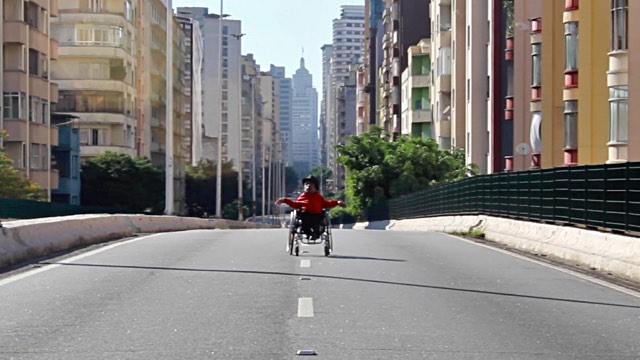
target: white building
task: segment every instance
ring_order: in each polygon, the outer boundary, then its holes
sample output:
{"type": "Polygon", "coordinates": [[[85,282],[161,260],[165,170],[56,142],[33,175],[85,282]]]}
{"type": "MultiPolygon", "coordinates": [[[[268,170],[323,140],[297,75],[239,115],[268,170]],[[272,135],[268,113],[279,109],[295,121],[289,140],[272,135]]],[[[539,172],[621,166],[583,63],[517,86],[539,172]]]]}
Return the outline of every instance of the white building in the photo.
{"type": "MultiPolygon", "coordinates": [[[[352,90],[351,85],[346,83],[354,66],[362,62],[365,42],[364,27],[365,7],[358,5],[342,5],[340,9],[340,18],[333,19],[333,39],[331,48],[326,50],[331,53],[331,67],[330,80],[323,92],[327,95],[325,106],[328,112],[325,116],[326,120],[326,135],[327,165],[333,172],[334,176],[333,183],[337,187],[345,181],[336,177],[339,172],[335,148],[336,144],[344,143],[345,139],[341,134],[342,124],[346,126],[346,122],[353,122],[354,129],[356,121],[355,116],[351,119],[345,118],[345,113],[341,109],[356,107],[355,99],[348,104],[344,103],[347,93],[355,92],[355,83],[352,90]],[[340,107],[339,103],[343,103],[340,107]]],[[[327,54],[323,53],[323,57],[327,54]]]]}
{"type": "Polygon", "coordinates": [[[282,143],[282,155],[285,162],[289,164],[293,164],[293,158],[291,149],[293,145],[291,134],[291,122],[292,100],[293,93],[292,84],[292,79],[286,77],[285,68],[273,65],[271,65],[269,73],[276,80],[277,96],[277,100],[279,104],[278,110],[280,139],[282,143]]]}
{"type": "Polygon", "coordinates": [[[312,84],[312,76],[305,67],[304,57],[300,62],[300,67],[293,76],[292,128],[293,144],[293,165],[296,171],[299,176],[305,176],[316,167],[320,165],[320,156],[318,126],[318,95],[316,90],[312,84]]]}
{"type": "Polygon", "coordinates": [[[199,22],[204,40],[203,75],[203,149],[202,158],[217,161],[217,139],[221,137],[222,145],[222,161],[232,161],[236,170],[241,166],[241,118],[240,114],[241,98],[241,21],[237,20],[221,19],[218,14],[209,14],[207,8],[195,7],[178,7],[178,14],[193,18],[199,22]],[[220,121],[222,121],[222,134],[219,134],[220,121]]]}
{"type": "Polygon", "coordinates": [[[188,160],[192,165],[196,165],[202,158],[203,115],[203,108],[202,85],[204,45],[200,25],[197,20],[184,16],[179,15],[177,18],[186,36],[187,55],[185,62],[186,79],[188,83],[186,91],[188,96],[188,100],[183,111],[187,114],[186,129],[191,136],[187,137],[186,145],[189,156],[188,160]]]}

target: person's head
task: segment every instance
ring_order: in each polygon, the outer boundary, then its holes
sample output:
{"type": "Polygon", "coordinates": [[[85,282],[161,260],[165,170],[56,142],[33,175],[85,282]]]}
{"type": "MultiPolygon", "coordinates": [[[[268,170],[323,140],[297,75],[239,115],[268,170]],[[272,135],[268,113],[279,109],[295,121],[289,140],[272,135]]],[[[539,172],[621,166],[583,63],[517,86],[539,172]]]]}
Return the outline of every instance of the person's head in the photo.
{"type": "Polygon", "coordinates": [[[307,177],[302,180],[303,188],[304,192],[317,192],[319,188],[319,183],[316,177],[312,176],[308,176],[310,177],[307,177]]]}

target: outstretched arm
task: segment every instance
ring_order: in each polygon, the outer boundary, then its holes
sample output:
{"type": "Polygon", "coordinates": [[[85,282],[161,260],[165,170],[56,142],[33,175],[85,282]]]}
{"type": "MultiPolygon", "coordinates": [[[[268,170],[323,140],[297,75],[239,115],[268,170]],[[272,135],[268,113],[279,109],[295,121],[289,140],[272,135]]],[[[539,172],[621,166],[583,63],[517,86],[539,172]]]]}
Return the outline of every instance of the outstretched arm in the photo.
{"type": "Polygon", "coordinates": [[[346,205],[343,201],[337,200],[327,200],[323,198],[323,208],[334,208],[332,207],[338,206],[345,207],[346,205]]]}
{"type": "Polygon", "coordinates": [[[278,205],[284,203],[295,209],[297,209],[302,205],[289,198],[284,197],[277,200],[276,200],[275,204],[278,205]]]}

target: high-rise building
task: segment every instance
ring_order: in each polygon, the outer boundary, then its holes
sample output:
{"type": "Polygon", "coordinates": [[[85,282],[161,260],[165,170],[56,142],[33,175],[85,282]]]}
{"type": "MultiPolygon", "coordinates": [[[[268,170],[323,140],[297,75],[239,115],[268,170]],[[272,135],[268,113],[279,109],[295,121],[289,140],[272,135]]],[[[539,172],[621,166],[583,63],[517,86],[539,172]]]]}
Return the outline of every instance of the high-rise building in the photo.
{"type": "Polygon", "coordinates": [[[358,125],[357,132],[360,133],[368,131],[369,125],[377,124],[378,97],[377,91],[379,84],[378,70],[382,64],[383,55],[382,46],[382,41],[384,34],[384,29],[382,20],[382,16],[385,6],[385,0],[365,0],[365,10],[364,33],[365,37],[364,50],[361,72],[362,72],[362,82],[360,91],[362,113],[361,120],[358,125]]]}
{"type": "Polygon", "coordinates": [[[187,87],[185,64],[187,54],[185,34],[173,13],[167,18],[167,0],[150,0],[140,2],[140,7],[136,13],[137,64],[136,72],[138,100],[137,115],[137,152],[139,156],[148,157],[153,164],[173,172],[174,186],[173,190],[174,204],[173,208],[177,214],[186,211],[185,193],[186,183],[185,172],[188,156],[188,151],[184,144],[187,137],[186,126],[185,104],[190,102],[185,91],[187,87]],[[168,136],[167,114],[170,110],[172,131],[171,142],[167,144],[168,136]],[[171,46],[172,63],[167,65],[167,52],[171,46]],[[170,26],[172,35],[171,44],[167,44],[167,32],[170,26]],[[171,76],[171,92],[167,94],[168,76],[171,76]],[[171,151],[171,161],[167,164],[167,151],[171,151]]]}
{"type": "Polygon", "coordinates": [[[362,63],[365,42],[364,33],[365,7],[357,5],[345,5],[340,7],[340,17],[333,20],[333,39],[331,48],[326,48],[326,55],[323,51],[323,57],[327,55],[330,49],[331,60],[330,79],[323,90],[327,97],[325,104],[326,109],[325,122],[325,150],[327,154],[327,166],[333,171],[333,178],[328,181],[333,184],[333,190],[340,190],[338,185],[344,182],[344,178],[338,178],[339,170],[337,159],[336,145],[345,142],[345,130],[344,126],[348,123],[355,128],[356,124],[355,110],[356,106],[355,96],[350,95],[356,93],[356,85],[353,79],[354,67],[362,63]],[[348,118],[345,109],[354,110],[348,118]]]}
{"type": "MultiPolygon", "coordinates": [[[[54,36],[60,41],[59,60],[52,68],[52,76],[59,84],[59,103],[57,107],[58,112],[71,114],[79,118],[78,125],[80,134],[81,158],[86,159],[100,155],[107,151],[123,152],[131,156],[136,156],[136,133],[140,130],[136,121],[136,111],[138,100],[136,77],[137,65],[136,50],[139,46],[135,15],[138,10],[133,1],[111,2],[93,2],[84,4],[63,1],[59,3],[60,16],[51,23],[54,36]]],[[[164,59],[158,62],[158,69],[164,68],[164,59]]],[[[166,88],[158,83],[156,88],[160,91],[166,88]]],[[[166,41],[166,36],[160,39],[163,45],[166,41]]],[[[158,159],[164,159],[164,154],[158,154],[158,159]]],[[[158,108],[165,105],[157,104],[158,108]]]]}
{"type": "Polygon", "coordinates": [[[299,176],[306,176],[309,172],[320,164],[320,156],[318,126],[318,95],[316,90],[312,84],[312,76],[306,68],[304,58],[301,58],[300,67],[293,76],[292,128],[293,144],[293,165],[295,170],[299,176]]]}
{"type": "Polygon", "coordinates": [[[203,96],[204,100],[203,114],[203,126],[204,130],[203,143],[203,158],[211,160],[217,160],[217,142],[219,138],[222,143],[222,161],[232,161],[236,170],[240,169],[242,165],[241,148],[241,119],[240,113],[241,101],[241,36],[241,21],[222,18],[217,14],[209,14],[208,9],[200,7],[178,7],[178,14],[193,18],[200,23],[204,41],[203,76],[203,96]],[[223,133],[219,134],[220,120],[223,133]]]}
{"type": "Polygon", "coordinates": [[[282,147],[282,155],[285,162],[289,164],[293,164],[293,159],[291,150],[292,146],[292,138],[291,134],[292,130],[291,122],[292,102],[292,79],[287,77],[286,78],[285,68],[279,66],[271,65],[269,73],[276,81],[278,105],[278,112],[280,131],[280,139],[282,147]]]}
{"type": "Polygon", "coordinates": [[[0,143],[20,173],[47,190],[48,197],[51,198],[51,190],[58,187],[58,172],[52,167],[51,158],[52,147],[58,145],[58,129],[51,123],[51,109],[58,100],[58,87],[51,79],[50,73],[52,62],[58,55],[58,43],[52,36],[50,25],[50,16],[54,18],[58,16],[57,2],[39,2],[20,0],[3,0],[0,19],[2,28],[1,37],[3,46],[0,52],[0,85],[3,95],[3,101],[0,113],[0,130],[5,130],[8,134],[6,138],[0,138],[0,143]]]}
{"type": "Polygon", "coordinates": [[[322,93],[320,105],[320,132],[321,164],[327,167],[331,164],[335,163],[335,152],[327,146],[329,144],[328,140],[329,136],[333,136],[329,126],[331,115],[331,111],[329,107],[331,105],[330,98],[332,93],[331,64],[333,46],[329,44],[326,44],[321,47],[322,55],[322,93]]]}
{"type": "Polygon", "coordinates": [[[408,58],[407,51],[409,47],[415,45],[422,39],[431,37],[431,30],[429,18],[429,2],[421,0],[410,0],[398,1],[386,0],[386,5],[383,15],[384,32],[383,41],[383,52],[382,75],[378,90],[381,94],[380,105],[380,125],[388,132],[394,135],[400,134],[401,98],[401,75],[408,65],[408,58]]]}
{"type": "Polygon", "coordinates": [[[431,63],[430,56],[430,43],[429,39],[424,39],[416,45],[409,48],[408,53],[408,67],[402,72],[402,91],[404,95],[402,98],[402,113],[401,134],[427,139],[431,138],[432,122],[432,118],[430,98],[431,93],[430,70],[431,63]]]}
{"type": "Polygon", "coordinates": [[[187,162],[195,166],[202,158],[203,114],[202,79],[202,70],[204,51],[204,45],[199,23],[194,19],[178,14],[177,19],[185,35],[185,46],[186,50],[185,67],[185,79],[187,83],[185,90],[187,97],[183,111],[186,117],[185,129],[187,133],[185,144],[188,157],[187,162]]]}

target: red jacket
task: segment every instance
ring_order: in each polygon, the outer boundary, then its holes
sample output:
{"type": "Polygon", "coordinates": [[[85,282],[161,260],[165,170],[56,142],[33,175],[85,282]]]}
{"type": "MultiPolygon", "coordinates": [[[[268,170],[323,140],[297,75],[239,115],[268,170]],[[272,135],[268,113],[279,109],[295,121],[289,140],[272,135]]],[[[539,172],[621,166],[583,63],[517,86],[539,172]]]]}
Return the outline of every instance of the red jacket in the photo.
{"type": "Polygon", "coordinates": [[[318,192],[311,193],[307,192],[304,192],[294,201],[288,198],[284,198],[283,202],[295,209],[301,209],[307,212],[315,214],[320,214],[324,208],[331,208],[337,206],[338,202],[337,200],[327,200],[318,192]]]}

